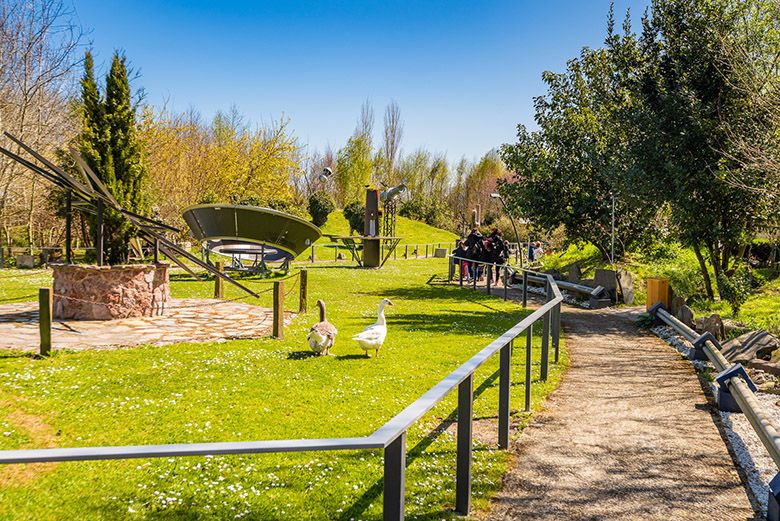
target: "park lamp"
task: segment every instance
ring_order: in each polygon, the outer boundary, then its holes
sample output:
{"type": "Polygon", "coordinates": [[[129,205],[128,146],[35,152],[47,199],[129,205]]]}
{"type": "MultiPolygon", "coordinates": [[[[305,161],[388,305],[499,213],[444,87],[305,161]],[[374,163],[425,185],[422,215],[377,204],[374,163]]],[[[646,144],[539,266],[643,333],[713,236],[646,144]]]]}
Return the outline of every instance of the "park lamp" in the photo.
{"type": "Polygon", "coordinates": [[[321,174],[320,172],[318,179],[322,182],[324,182],[328,180],[333,174],[332,170],[328,167],[325,167],[322,172],[321,174]]]}

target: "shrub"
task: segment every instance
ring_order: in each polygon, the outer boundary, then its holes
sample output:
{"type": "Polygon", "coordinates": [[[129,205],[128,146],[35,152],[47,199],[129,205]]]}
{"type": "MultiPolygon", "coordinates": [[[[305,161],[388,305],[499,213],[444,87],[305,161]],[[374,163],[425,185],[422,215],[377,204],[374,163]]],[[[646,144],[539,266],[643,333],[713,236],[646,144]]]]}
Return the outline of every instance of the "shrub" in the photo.
{"type": "Polygon", "coordinates": [[[444,227],[452,221],[451,216],[451,212],[446,203],[441,199],[425,197],[419,193],[400,205],[399,211],[399,215],[438,227],[444,227]]]}
{"type": "Polygon", "coordinates": [[[735,317],[738,316],[741,307],[749,297],[752,287],[752,279],[751,274],[747,267],[741,265],[730,278],[722,274],[717,279],[719,292],[722,299],[728,302],[735,317]]]}
{"type": "Polygon", "coordinates": [[[704,283],[704,279],[698,265],[688,264],[682,264],[665,270],[664,275],[669,279],[671,287],[676,294],[686,300],[706,292],[704,283]]]}
{"type": "Polygon", "coordinates": [[[364,229],[365,206],[357,202],[352,202],[345,206],[343,210],[343,213],[350,225],[350,232],[355,231],[361,234],[363,233],[364,229]]]}
{"type": "Polygon", "coordinates": [[[326,192],[322,190],[319,190],[310,195],[308,202],[308,211],[311,217],[313,224],[319,227],[324,225],[327,221],[330,213],[335,210],[335,204],[331,196],[326,192]]]}

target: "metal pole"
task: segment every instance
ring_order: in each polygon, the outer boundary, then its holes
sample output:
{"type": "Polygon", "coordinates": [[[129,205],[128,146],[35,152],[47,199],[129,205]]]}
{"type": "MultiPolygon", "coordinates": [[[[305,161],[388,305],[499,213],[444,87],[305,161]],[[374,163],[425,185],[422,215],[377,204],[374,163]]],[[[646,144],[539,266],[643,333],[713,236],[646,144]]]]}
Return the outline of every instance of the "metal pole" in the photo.
{"type": "Polygon", "coordinates": [[[531,403],[532,381],[532,347],[533,325],[532,323],[526,330],[526,361],[525,374],[526,378],[525,393],[525,411],[530,413],[531,403]]]}
{"type": "Polygon", "coordinates": [[[155,264],[159,263],[159,255],[160,251],[159,246],[160,244],[159,239],[155,238],[154,245],[154,262],[155,264]]]}
{"type": "Polygon", "coordinates": [[[505,266],[503,266],[503,272],[504,294],[504,301],[508,300],[508,268],[505,266]]]}
{"type": "Polygon", "coordinates": [[[551,317],[552,309],[544,315],[543,320],[542,345],[541,353],[540,378],[542,381],[546,381],[548,376],[550,329],[551,317]]]}
{"type": "Polygon", "coordinates": [[[404,517],[405,465],[406,467],[406,434],[404,431],[384,449],[384,483],[383,516],[384,521],[403,521],[404,517]]]}
{"type": "Polygon", "coordinates": [[[523,283],[522,300],[522,304],[523,308],[527,308],[528,282],[528,273],[527,271],[523,271],[523,283]]]}
{"type": "Polygon", "coordinates": [[[559,344],[560,338],[561,316],[561,305],[559,302],[554,309],[554,319],[552,325],[552,341],[554,352],[554,362],[556,365],[559,361],[559,344]]]}
{"type": "Polygon", "coordinates": [[[473,372],[459,384],[458,391],[457,463],[456,470],[456,512],[466,516],[470,511],[472,461],[472,432],[473,410],[473,372]]]}
{"type": "Polygon", "coordinates": [[[507,449],[509,445],[510,413],[511,367],[511,359],[512,343],[511,341],[501,348],[500,357],[499,405],[498,420],[498,447],[501,449],[507,449]]]}
{"type": "Polygon", "coordinates": [[[612,211],[611,234],[611,263],[614,267],[614,259],[615,259],[614,255],[615,233],[615,195],[616,194],[612,193],[612,211]]]}
{"type": "Polygon", "coordinates": [[[65,254],[65,259],[67,264],[72,264],[72,191],[68,190],[66,193],[66,221],[65,254]]]}
{"type": "Polygon", "coordinates": [[[492,267],[491,265],[486,265],[486,272],[487,276],[486,285],[487,294],[490,295],[491,293],[492,267]]]}
{"type": "Polygon", "coordinates": [[[95,244],[96,254],[96,261],[98,266],[102,266],[104,261],[103,244],[103,200],[98,197],[97,204],[96,238],[95,244]]]}
{"type": "Polygon", "coordinates": [[[477,286],[477,281],[478,265],[476,262],[472,262],[472,277],[473,289],[476,290],[477,286]]]}
{"type": "Polygon", "coordinates": [[[315,261],[315,247],[312,243],[311,250],[311,262],[314,263],[315,261]]]}
{"type": "Polygon", "coordinates": [[[459,271],[459,284],[462,288],[464,275],[463,273],[464,269],[464,264],[462,260],[458,259],[457,259],[459,271]]]}

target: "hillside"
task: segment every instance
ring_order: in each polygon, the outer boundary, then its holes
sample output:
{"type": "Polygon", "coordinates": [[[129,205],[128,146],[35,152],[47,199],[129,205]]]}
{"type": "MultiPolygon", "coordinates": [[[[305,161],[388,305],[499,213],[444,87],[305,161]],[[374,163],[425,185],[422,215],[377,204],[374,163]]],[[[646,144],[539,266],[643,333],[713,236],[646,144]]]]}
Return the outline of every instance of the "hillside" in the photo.
{"type": "MultiPolygon", "coordinates": [[[[397,220],[397,225],[396,235],[402,237],[400,246],[406,245],[440,243],[451,248],[457,238],[456,234],[429,225],[424,223],[399,216],[397,220]]],[[[330,214],[327,222],[321,229],[324,235],[315,243],[328,248],[333,244],[326,234],[350,235],[349,225],[341,210],[336,210],[330,214]]],[[[297,259],[304,259],[310,257],[311,253],[310,247],[302,253],[297,259]]]]}

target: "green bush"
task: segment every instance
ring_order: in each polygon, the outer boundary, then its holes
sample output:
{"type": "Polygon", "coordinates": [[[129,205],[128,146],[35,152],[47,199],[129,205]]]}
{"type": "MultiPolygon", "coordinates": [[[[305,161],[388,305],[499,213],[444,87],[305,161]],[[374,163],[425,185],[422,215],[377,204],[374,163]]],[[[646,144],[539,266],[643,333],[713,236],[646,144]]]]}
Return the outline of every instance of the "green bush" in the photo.
{"type": "Polygon", "coordinates": [[[311,194],[308,201],[308,211],[315,226],[321,227],[327,222],[329,214],[335,210],[335,204],[332,197],[327,192],[320,190],[311,194]]]}
{"type": "Polygon", "coordinates": [[[740,308],[747,300],[752,289],[752,276],[747,266],[741,265],[730,278],[722,274],[718,276],[717,281],[720,295],[722,299],[729,303],[735,317],[738,316],[740,308]]]}
{"type": "Polygon", "coordinates": [[[698,265],[690,264],[680,264],[664,270],[663,275],[669,279],[671,287],[675,294],[687,300],[698,295],[704,294],[706,290],[702,273],[698,265]]]}
{"type": "Polygon", "coordinates": [[[345,206],[343,210],[343,214],[349,223],[350,227],[350,232],[355,231],[362,234],[364,230],[365,206],[357,202],[352,202],[345,206]]]}
{"type": "Polygon", "coordinates": [[[433,226],[446,228],[450,220],[450,211],[445,202],[440,199],[425,197],[419,193],[400,205],[399,212],[400,216],[423,222],[433,226]]]}

